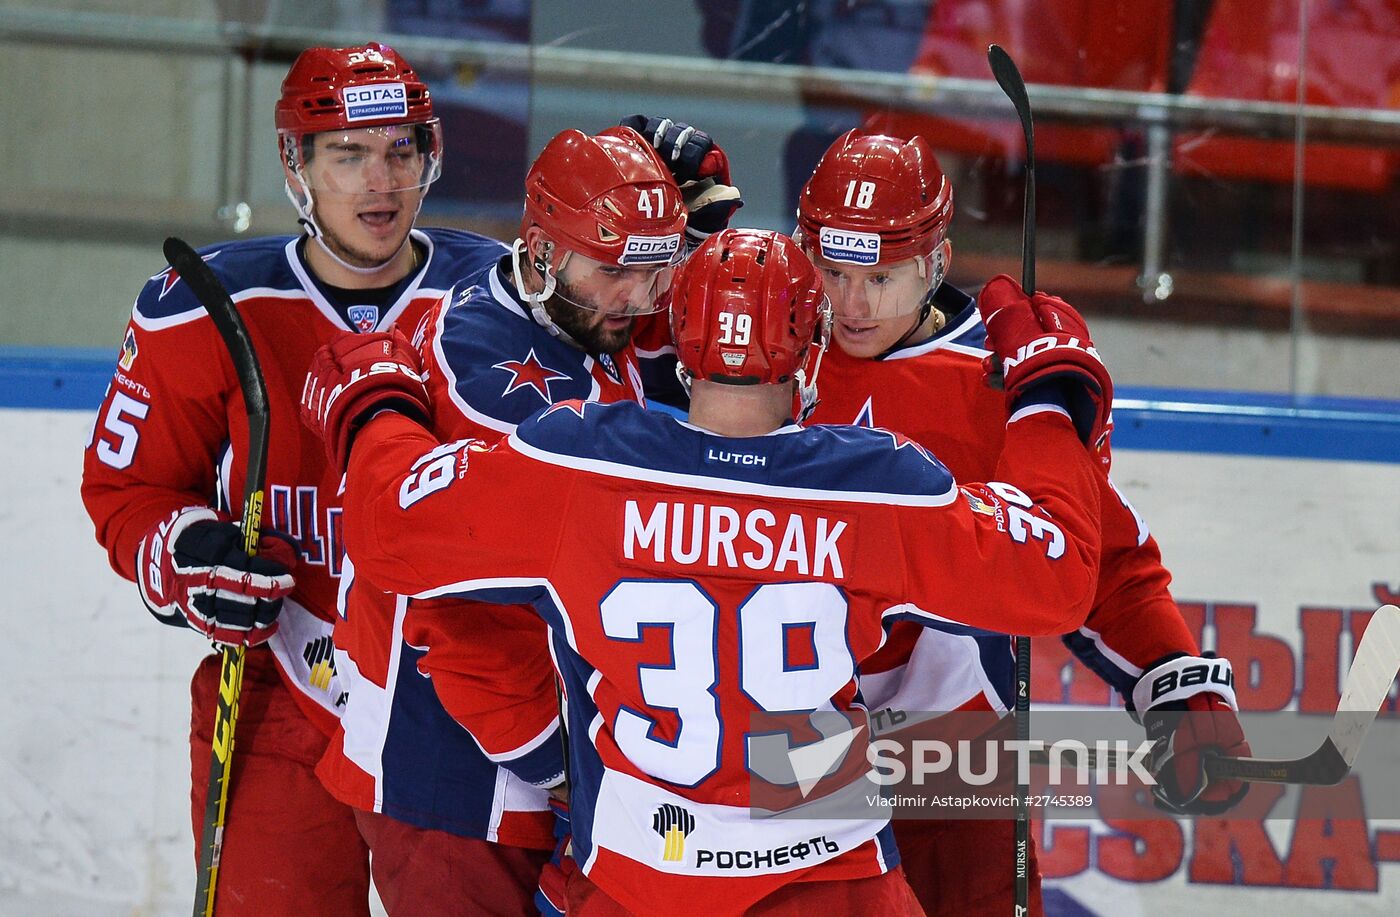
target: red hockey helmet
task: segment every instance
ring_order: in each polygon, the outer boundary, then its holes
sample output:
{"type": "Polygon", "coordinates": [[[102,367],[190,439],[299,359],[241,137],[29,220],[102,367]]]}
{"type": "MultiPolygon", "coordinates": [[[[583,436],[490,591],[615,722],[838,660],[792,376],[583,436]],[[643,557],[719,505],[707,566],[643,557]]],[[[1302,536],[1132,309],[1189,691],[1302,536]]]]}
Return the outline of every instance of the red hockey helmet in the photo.
{"type": "Polygon", "coordinates": [[[392,143],[405,143],[412,137],[423,160],[409,163],[412,168],[394,180],[393,188],[427,186],[441,174],[441,126],[434,114],[430,91],[410,64],[389,46],[372,42],[366,45],[346,48],[313,47],[301,52],[284,79],[274,115],[283,157],[290,170],[299,174],[309,159],[309,138],[318,133],[359,131],[365,129],[411,126],[411,133],[401,132],[390,138],[392,143]]]}
{"type": "Polygon", "coordinates": [[[815,338],[823,348],[830,321],[821,278],[808,258],[791,238],[768,230],[727,229],[710,237],[681,267],[672,290],[670,317],[679,363],[691,378],[733,384],[770,384],[799,378],[815,338]]]}
{"type": "Polygon", "coordinates": [[[855,128],[838,139],[823,156],[799,197],[798,232],[807,251],[828,261],[864,266],[895,262],[933,253],[945,238],[953,212],[953,191],[926,140],[917,136],[907,141],[884,135],[866,134],[855,128]]]}
{"type": "Polygon", "coordinates": [[[526,196],[520,236],[532,225],[538,225],[560,245],[601,263],[624,266],[669,264],[679,256],[686,211],[677,185],[653,147],[631,128],[612,127],[593,137],[571,128],[553,137],[535,160],[526,177],[526,196]]]}
{"type": "Polygon", "coordinates": [[[346,48],[311,47],[299,55],[283,81],[275,115],[277,130],[310,133],[389,124],[428,123],[434,119],[430,92],[409,63],[389,46],[372,41],[368,45],[346,48]]]}

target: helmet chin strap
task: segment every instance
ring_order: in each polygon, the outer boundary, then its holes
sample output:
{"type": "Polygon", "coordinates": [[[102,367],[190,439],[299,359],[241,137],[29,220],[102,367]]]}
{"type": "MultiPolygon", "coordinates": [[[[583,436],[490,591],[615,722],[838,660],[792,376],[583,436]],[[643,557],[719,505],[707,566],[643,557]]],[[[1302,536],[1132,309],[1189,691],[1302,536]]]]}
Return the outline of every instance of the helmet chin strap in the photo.
{"type": "MultiPolygon", "coordinates": [[[[338,265],[349,272],[359,275],[371,275],[382,270],[397,258],[407,246],[411,244],[411,234],[406,234],[403,244],[388,258],[375,266],[363,267],[351,264],[339,256],[325,243],[322,231],[314,216],[314,203],[310,187],[297,175],[302,191],[301,197],[294,191],[290,180],[284,180],[284,191],[299,215],[299,223],[305,227],[310,238],[338,265]]],[[[415,211],[414,218],[415,223],[424,199],[420,196],[418,207],[415,211]]]]}
{"type": "Polygon", "coordinates": [[[683,389],[687,397],[690,398],[693,376],[678,359],[674,368],[675,374],[683,389]]]}
{"type": "Polygon", "coordinates": [[[830,341],[834,319],[829,302],[825,300],[818,312],[819,336],[814,344],[818,349],[810,380],[808,382],[804,368],[798,368],[794,373],[798,386],[800,412],[797,419],[798,423],[806,423],[819,404],[818,387],[818,379],[822,362],[830,341]]]}
{"type": "Polygon", "coordinates": [[[574,338],[556,324],[543,304],[555,293],[557,286],[557,277],[543,256],[535,265],[543,279],[544,289],[538,293],[528,290],[523,279],[521,261],[526,249],[526,242],[518,237],[511,247],[511,262],[513,279],[517,292],[526,299],[533,320],[553,336],[578,349],[584,349],[574,338]]]}

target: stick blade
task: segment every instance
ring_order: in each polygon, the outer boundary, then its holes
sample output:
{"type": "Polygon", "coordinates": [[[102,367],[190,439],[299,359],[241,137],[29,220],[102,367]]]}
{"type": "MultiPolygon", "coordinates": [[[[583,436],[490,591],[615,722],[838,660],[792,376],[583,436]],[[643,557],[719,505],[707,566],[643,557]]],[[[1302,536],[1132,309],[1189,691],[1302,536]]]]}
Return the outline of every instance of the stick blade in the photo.
{"type": "Polygon", "coordinates": [[[1027,148],[1026,154],[1029,161],[1034,159],[1034,142],[1031,109],[1023,78],[1013,59],[1000,45],[991,44],[988,49],[988,63],[997,82],[1012,103],[1021,122],[1027,148]]]}
{"type": "Polygon", "coordinates": [[[1329,738],[1348,765],[1353,765],[1365,737],[1380,708],[1387,699],[1392,684],[1400,668],[1400,608],[1394,605],[1383,605],[1374,613],[1356,650],[1355,657],[1346,679],[1335,720],[1329,738]]]}

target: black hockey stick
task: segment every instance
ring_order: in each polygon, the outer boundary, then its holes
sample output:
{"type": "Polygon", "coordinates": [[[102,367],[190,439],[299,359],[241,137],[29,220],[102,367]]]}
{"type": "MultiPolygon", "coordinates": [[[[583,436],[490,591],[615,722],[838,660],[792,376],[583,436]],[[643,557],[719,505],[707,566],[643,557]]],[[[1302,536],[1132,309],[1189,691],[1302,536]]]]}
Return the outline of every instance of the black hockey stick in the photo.
{"type": "MultiPolygon", "coordinates": [[[[1364,740],[1400,669],[1400,607],[1385,604],[1375,612],[1366,628],[1345,681],[1337,710],[1327,736],[1318,747],[1308,754],[1294,759],[1235,758],[1213,755],[1204,759],[1209,777],[1254,782],[1317,785],[1334,785],[1344,780],[1354,765],[1364,740]]],[[[1102,757],[1089,748],[1083,757],[1083,765],[1092,771],[1102,763],[1106,770],[1117,770],[1120,758],[1110,750],[1102,757]]],[[[1048,763],[1048,753],[1040,751],[1030,753],[1031,764],[1048,763]]]]}
{"type": "Polygon", "coordinates": [[[1035,290],[1035,158],[1032,116],[1025,85],[1018,68],[1007,52],[997,44],[991,44],[988,50],[988,60],[995,79],[1014,106],[1021,124],[1025,146],[1025,182],[1023,220],[1022,263],[1022,288],[1029,295],[1035,290]]]}
{"type": "MultiPolygon", "coordinates": [[[[1035,161],[1033,129],[1030,106],[1023,79],[1015,63],[1003,48],[993,43],[988,49],[988,61],[996,80],[1015,108],[1022,127],[1025,146],[1025,178],[1022,255],[1022,289],[1030,296],[1035,290],[1035,161]]],[[[1027,799],[1029,788],[1023,779],[1019,779],[1016,788],[1015,870],[1015,916],[1021,917],[1029,912],[1029,871],[1030,817],[1027,799]]],[[[1016,637],[1015,738],[1025,741],[1029,738],[1031,642],[1029,637],[1016,637]]]]}
{"type": "MultiPolygon", "coordinates": [[[[208,312],[226,346],[237,375],[244,400],[249,428],[242,515],[243,548],[250,557],[257,553],[263,509],[269,426],[269,409],[265,384],[248,331],[222,283],[194,249],[181,239],[170,237],[162,245],[166,260],[208,312]]],[[[246,647],[223,647],[220,680],[205,809],[199,849],[199,861],[193,914],[197,917],[213,916],[228,798],[234,740],[246,647]]]]}

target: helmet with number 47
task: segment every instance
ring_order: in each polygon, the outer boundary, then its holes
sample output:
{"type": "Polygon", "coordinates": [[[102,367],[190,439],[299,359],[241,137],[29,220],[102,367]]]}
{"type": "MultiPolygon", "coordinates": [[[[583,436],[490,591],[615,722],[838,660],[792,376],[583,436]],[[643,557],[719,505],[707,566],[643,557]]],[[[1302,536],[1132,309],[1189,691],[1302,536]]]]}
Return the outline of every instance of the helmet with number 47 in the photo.
{"type": "Polygon", "coordinates": [[[670,318],[678,359],[677,373],[685,385],[696,379],[732,385],[753,385],[797,382],[804,417],[815,407],[817,377],[830,332],[831,316],[821,277],[795,241],[776,232],[748,229],[727,229],[710,237],[681,267],[671,299],[670,318]]]}
{"type": "Polygon", "coordinates": [[[799,197],[797,236],[822,273],[837,322],[837,337],[844,349],[871,357],[916,332],[931,315],[933,294],[945,276],[952,251],[946,236],[953,212],[953,191],[927,142],[919,136],[909,140],[852,130],[835,142],[823,156],[799,197]]]}
{"type": "Polygon", "coordinates": [[[556,134],[536,159],[526,177],[524,215],[513,255],[516,288],[526,297],[536,321],[555,334],[592,352],[617,352],[629,338],[633,318],[661,310],[682,250],[686,213],[678,185],[651,145],[631,128],[613,127],[591,136],[575,129],[556,134]]]}

